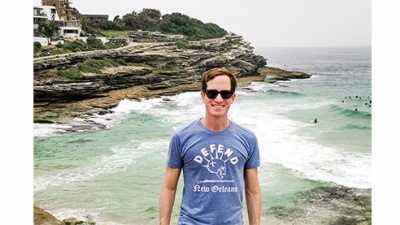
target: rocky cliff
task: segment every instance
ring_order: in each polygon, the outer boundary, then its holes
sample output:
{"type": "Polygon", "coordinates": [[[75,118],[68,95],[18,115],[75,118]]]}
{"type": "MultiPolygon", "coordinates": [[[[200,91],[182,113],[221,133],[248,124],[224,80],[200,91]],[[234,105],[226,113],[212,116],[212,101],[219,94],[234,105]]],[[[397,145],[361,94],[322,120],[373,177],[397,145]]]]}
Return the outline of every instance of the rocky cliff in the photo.
{"type": "MultiPolygon", "coordinates": [[[[154,42],[132,43],[128,46],[120,49],[85,52],[63,55],[51,58],[38,59],[34,61],[34,102],[66,102],[102,96],[109,91],[131,87],[137,85],[146,85],[148,89],[153,90],[192,83],[199,79],[199,75],[209,68],[222,66],[235,68],[239,76],[256,75],[258,68],[266,65],[266,60],[261,56],[255,55],[250,44],[244,41],[240,35],[229,34],[222,38],[195,42],[188,42],[187,48],[178,48],[177,43],[177,37],[168,39],[162,34],[157,35],[150,33],[146,40],[154,42]],[[56,76],[56,70],[70,67],[89,59],[109,59],[116,60],[121,59],[134,66],[110,67],[102,70],[100,74],[90,73],[84,74],[83,78],[73,80],[56,76]]],[[[144,38],[141,31],[138,36],[144,38]]]]}
{"type": "MultiPolygon", "coordinates": [[[[226,67],[236,71],[238,78],[261,76],[260,68],[265,68],[266,60],[263,56],[257,55],[253,52],[253,47],[240,36],[232,33],[220,38],[200,41],[187,41],[183,35],[167,35],[155,32],[138,31],[130,33],[130,38],[135,41],[124,47],[116,49],[74,53],[38,58],[34,59],[34,122],[53,122],[61,118],[79,116],[90,111],[106,111],[115,106],[122,98],[137,98],[152,95],[175,93],[190,90],[199,90],[199,83],[201,74],[208,69],[216,67],[226,67]],[[102,68],[100,72],[87,72],[77,79],[71,79],[57,75],[58,70],[77,67],[80,63],[90,60],[99,61],[106,59],[117,61],[122,60],[128,64],[102,68]]],[[[290,73],[296,78],[309,78],[305,73],[290,73]]],[[[276,74],[270,77],[276,81],[276,74]]]]}

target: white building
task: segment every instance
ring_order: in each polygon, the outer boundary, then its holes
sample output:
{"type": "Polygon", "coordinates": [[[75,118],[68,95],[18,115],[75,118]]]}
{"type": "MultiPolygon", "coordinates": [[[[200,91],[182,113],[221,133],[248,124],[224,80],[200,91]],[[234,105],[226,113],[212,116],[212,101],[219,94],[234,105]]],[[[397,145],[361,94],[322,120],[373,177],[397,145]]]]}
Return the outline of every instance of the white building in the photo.
{"type": "Polygon", "coordinates": [[[82,31],[80,22],[77,20],[64,20],[60,19],[55,6],[34,6],[34,29],[38,29],[39,25],[38,25],[40,21],[45,20],[53,21],[53,20],[59,25],[60,29],[57,34],[58,37],[69,38],[76,38],[80,37],[80,35],[81,31],[82,31]]]}

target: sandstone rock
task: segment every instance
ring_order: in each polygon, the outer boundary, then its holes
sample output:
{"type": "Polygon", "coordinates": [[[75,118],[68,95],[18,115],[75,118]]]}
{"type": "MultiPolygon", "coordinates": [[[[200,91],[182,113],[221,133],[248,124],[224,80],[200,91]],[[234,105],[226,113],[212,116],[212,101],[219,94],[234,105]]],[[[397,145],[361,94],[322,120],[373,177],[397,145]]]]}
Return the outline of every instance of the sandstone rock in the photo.
{"type": "Polygon", "coordinates": [[[42,122],[51,123],[75,117],[83,117],[96,113],[101,113],[114,107],[123,99],[137,99],[177,94],[186,91],[195,91],[200,90],[200,80],[202,72],[215,67],[226,67],[236,72],[239,82],[246,83],[253,81],[260,81],[275,82],[276,80],[306,78],[311,76],[298,72],[292,72],[269,67],[265,67],[267,61],[262,56],[254,54],[253,47],[240,36],[232,33],[220,38],[193,42],[189,41],[188,49],[179,49],[175,40],[181,40],[181,36],[173,36],[163,42],[156,42],[166,38],[163,34],[147,32],[140,32],[137,34],[144,40],[144,35],[148,35],[152,41],[147,43],[132,42],[127,46],[116,49],[74,53],[34,59],[34,122],[42,122]],[[71,80],[57,76],[57,70],[66,67],[72,67],[85,60],[106,59],[121,60],[122,59],[131,65],[103,68],[99,74],[93,73],[86,73],[79,79],[71,80]]]}
{"type": "Polygon", "coordinates": [[[36,205],[35,204],[33,208],[34,212],[34,225],[65,225],[64,222],[61,221],[54,217],[53,215],[46,211],[40,208],[36,205]]]}

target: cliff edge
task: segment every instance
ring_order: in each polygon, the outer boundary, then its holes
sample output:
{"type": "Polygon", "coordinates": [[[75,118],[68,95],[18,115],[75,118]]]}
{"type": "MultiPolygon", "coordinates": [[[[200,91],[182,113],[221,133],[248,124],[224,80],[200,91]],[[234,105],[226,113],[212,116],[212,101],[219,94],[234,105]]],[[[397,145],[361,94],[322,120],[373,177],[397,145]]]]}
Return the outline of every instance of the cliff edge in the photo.
{"type": "Polygon", "coordinates": [[[33,65],[34,71],[34,123],[51,123],[75,117],[81,117],[93,113],[107,113],[123,99],[138,99],[177,94],[186,91],[195,91],[200,90],[200,77],[203,72],[213,67],[225,67],[236,71],[239,83],[251,83],[251,81],[261,81],[272,82],[283,79],[290,79],[309,78],[310,75],[300,72],[287,71],[276,68],[266,67],[267,63],[265,57],[253,53],[253,48],[248,42],[244,41],[242,36],[230,33],[221,38],[199,41],[186,41],[184,36],[166,35],[158,33],[135,31],[129,35],[137,42],[130,42],[127,46],[116,49],[90,51],[51,56],[34,59],[33,65]],[[82,63],[90,61],[95,63],[105,59],[117,62],[122,59],[125,64],[121,65],[104,67],[98,72],[84,72],[79,78],[73,79],[61,76],[57,73],[61,70],[74,68],[79,69],[82,63]],[[186,44],[183,48],[180,44],[183,40],[186,44]]]}

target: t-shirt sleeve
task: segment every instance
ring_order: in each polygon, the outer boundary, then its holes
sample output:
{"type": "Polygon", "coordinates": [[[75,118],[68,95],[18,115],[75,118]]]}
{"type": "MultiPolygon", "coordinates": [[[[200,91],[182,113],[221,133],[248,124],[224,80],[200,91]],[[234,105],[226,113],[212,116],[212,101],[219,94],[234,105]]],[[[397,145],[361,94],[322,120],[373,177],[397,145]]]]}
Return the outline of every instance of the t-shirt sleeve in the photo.
{"type": "Polygon", "coordinates": [[[245,169],[250,169],[255,168],[260,166],[260,155],[258,143],[257,137],[254,135],[251,142],[250,146],[250,155],[249,159],[246,163],[245,165],[245,169]]]}
{"type": "Polygon", "coordinates": [[[179,136],[175,133],[174,132],[170,140],[168,154],[166,164],[167,162],[167,165],[173,168],[181,168],[183,167],[183,163],[181,155],[181,144],[179,136]]]}

